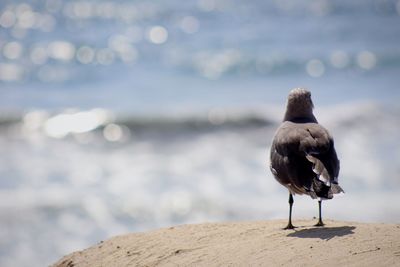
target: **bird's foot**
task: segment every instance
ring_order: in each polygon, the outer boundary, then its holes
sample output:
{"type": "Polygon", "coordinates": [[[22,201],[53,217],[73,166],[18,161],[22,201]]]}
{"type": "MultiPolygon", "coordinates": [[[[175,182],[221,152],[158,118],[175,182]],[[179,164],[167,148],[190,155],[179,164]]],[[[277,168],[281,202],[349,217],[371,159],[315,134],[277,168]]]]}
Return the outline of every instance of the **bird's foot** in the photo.
{"type": "Polygon", "coordinates": [[[293,223],[288,223],[288,225],[284,228],[282,229],[285,230],[295,229],[296,227],[291,224],[293,223]]]}
{"type": "Polygon", "coordinates": [[[316,224],[313,226],[319,227],[323,227],[325,224],[321,221],[323,220],[319,220],[317,224],[316,224]]]}

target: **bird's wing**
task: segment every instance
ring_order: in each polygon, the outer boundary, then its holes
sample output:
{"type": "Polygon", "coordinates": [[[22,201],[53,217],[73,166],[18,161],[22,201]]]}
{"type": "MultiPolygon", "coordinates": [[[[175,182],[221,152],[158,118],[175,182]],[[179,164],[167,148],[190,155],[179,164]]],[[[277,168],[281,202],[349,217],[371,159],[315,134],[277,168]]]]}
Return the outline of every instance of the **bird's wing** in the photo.
{"type": "Polygon", "coordinates": [[[300,146],[300,150],[304,152],[308,160],[313,163],[313,171],[318,174],[320,178],[323,182],[328,184],[331,183],[337,184],[340,167],[340,163],[337,156],[334,146],[333,138],[329,135],[328,131],[319,124],[305,124],[304,130],[308,132],[307,138],[302,140],[300,146]]]}
{"type": "Polygon", "coordinates": [[[340,165],[335,151],[333,139],[325,128],[316,123],[307,123],[297,124],[289,122],[285,122],[278,130],[274,140],[274,148],[278,154],[284,156],[296,155],[304,157],[313,164],[313,170],[324,182],[337,184],[337,178],[339,173],[340,165]]]}
{"type": "Polygon", "coordinates": [[[293,193],[303,194],[310,191],[312,178],[317,176],[312,170],[312,163],[306,159],[305,154],[299,150],[301,140],[305,137],[303,132],[299,129],[297,124],[290,122],[284,122],[278,129],[274,138],[271,149],[271,170],[277,180],[286,187],[293,193]]]}

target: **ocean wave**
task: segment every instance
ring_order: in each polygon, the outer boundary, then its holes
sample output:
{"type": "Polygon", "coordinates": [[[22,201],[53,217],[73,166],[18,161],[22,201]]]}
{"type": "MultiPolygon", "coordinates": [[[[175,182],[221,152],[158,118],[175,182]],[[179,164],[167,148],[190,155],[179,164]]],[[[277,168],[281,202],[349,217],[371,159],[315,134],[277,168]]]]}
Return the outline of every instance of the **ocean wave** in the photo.
{"type": "MultiPolygon", "coordinates": [[[[228,109],[219,108],[201,112],[195,112],[167,113],[155,115],[142,115],[116,114],[109,110],[102,109],[80,110],[66,110],[58,113],[54,113],[42,110],[35,110],[23,114],[19,113],[3,112],[0,118],[0,131],[4,134],[10,133],[7,129],[18,129],[26,134],[33,132],[39,132],[50,137],[63,138],[71,134],[77,134],[104,131],[110,125],[123,128],[137,134],[156,133],[164,134],[169,133],[182,134],[211,132],[220,130],[266,128],[276,125],[281,120],[283,109],[271,106],[266,108],[254,109],[228,109]]],[[[389,132],[397,128],[400,111],[397,107],[385,106],[369,102],[367,103],[355,103],[318,108],[319,116],[325,124],[336,128],[357,127],[362,127],[389,132]]]]}
{"type": "Polygon", "coordinates": [[[22,132],[40,132],[50,137],[63,138],[71,134],[79,134],[93,132],[106,131],[110,127],[122,127],[137,134],[154,133],[166,134],[172,132],[178,134],[186,134],[190,132],[196,132],[200,133],[210,131],[232,129],[232,128],[241,129],[270,126],[273,122],[272,119],[253,112],[249,112],[239,113],[236,111],[231,114],[223,109],[213,109],[207,112],[194,115],[175,116],[177,115],[132,116],[122,115],[118,117],[110,111],[102,109],[95,109],[85,111],[77,110],[73,111],[67,110],[68,111],[53,114],[42,110],[32,111],[25,114],[8,114],[4,113],[0,118],[0,130],[4,133],[7,128],[18,129],[22,132]]]}

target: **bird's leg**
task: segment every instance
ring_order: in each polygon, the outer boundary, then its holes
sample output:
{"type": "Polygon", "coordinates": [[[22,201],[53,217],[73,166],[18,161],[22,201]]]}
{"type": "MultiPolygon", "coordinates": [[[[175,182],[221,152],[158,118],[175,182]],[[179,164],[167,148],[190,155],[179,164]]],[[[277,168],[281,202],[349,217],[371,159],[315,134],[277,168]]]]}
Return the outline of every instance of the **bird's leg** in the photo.
{"type": "Polygon", "coordinates": [[[289,193],[289,218],[288,225],[284,228],[285,230],[289,229],[293,229],[295,228],[292,224],[291,218],[292,214],[292,208],[294,201],[293,197],[291,193],[289,193]]]}
{"type": "Polygon", "coordinates": [[[320,200],[318,201],[319,209],[319,218],[318,223],[313,226],[317,226],[321,227],[319,226],[324,226],[324,224],[322,220],[321,211],[321,205],[322,201],[320,200]]]}

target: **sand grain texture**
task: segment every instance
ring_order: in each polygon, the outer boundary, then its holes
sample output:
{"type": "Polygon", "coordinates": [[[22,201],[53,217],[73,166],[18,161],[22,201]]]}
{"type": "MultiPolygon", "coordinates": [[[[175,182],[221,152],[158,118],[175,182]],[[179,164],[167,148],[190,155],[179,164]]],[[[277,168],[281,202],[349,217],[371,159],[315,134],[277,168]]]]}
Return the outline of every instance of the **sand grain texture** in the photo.
{"type": "Polygon", "coordinates": [[[209,223],[194,225],[186,225],[161,229],[144,233],[130,234],[114,237],[82,251],[76,252],[66,256],[53,265],[58,267],[87,266],[335,266],[400,266],[400,224],[370,224],[333,221],[325,220],[326,227],[320,228],[312,227],[314,221],[295,221],[297,228],[293,230],[281,230],[287,221],[281,220],[272,221],[233,223],[209,223]]]}

